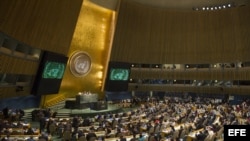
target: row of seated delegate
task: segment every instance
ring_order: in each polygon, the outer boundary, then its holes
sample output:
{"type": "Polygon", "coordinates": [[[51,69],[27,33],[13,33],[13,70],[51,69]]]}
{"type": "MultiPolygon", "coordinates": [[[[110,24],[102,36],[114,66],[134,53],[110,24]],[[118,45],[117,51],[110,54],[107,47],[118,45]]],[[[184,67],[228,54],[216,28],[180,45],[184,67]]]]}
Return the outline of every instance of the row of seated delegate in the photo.
{"type": "Polygon", "coordinates": [[[140,138],[160,140],[176,140],[183,139],[191,141],[194,140],[200,141],[198,140],[206,141],[215,139],[218,140],[223,139],[223,125],[249,124],[250,115],[249,111],[250,107],[250,103],[248,100],[239,105],[230,105],[227,103],[204,103],[206,104],[189,102],[190,103],[173,103],[167,98],[160,102],[149,102],[141,104],[137,109],[126,112],[100,114],[93,117],[84,118],[77,116],[70,118],[42,118],[42,125],[40,122],[40,132],[43,133],[54,136],[59,136],[59,138],[66,140],[78,140],[83,138],[88,141],[91,141],[92,137],[102,140],[110,140],[110,141],[119,139],[121,140],[125,138],[133,140],[140,138]]]}
{"type": "Polygon", "coordinates": [[[198,138],[200,134],[204,134],[204,137],[215,138],[222,138],[223,125],[228,124],[249,124],[248,119],[250,116],[245,113],[248,109],[249,103],[241,104],[245,106],[241,106],[239,111],[235,105],[230,105],[226,103],[216,104],[176,103],[170,103],[167,98],[164,102],[158,103],[144,103],[140,108],[124,113],[113,114],[109,113],[101,115],[97,115],[92,118],[83,118],[78,116],[68,119],[55,119],[51,118],[46,120],[46,127],[49,134],[58,134],[61,138],[65,138],[65,133],[69,133],[71,138],[79,138],[82,136],[87,136],[92,131],[94,132],[96,137],[101,137],[106,139],[111,138],[116,138],[130,136],[135,136],[142,135],[153,136],[159,140],[162,139],[176,139],[185,138],[191,140],[198,138]],[[52,124],[54,127],[54,131],[49,130],[52,124]],[[239,112],[243,112],[240,115],[239,112]]]}
{"type": "Polygon", "coordinates": [[[40,129],[39,129],[32,127],[31,123],[22,118],[25,114],[23,110],[21,109],[9,109],[8,107],[4,107],[2,111],[0,115],[1,115],[0,120],[0,140],[3,141],[25,141],[30,140],[28,141],[38,140],[42,139],[51,140],[51,136],[49,135],[44,134],[46,133],[41,134],[40,129]]]}

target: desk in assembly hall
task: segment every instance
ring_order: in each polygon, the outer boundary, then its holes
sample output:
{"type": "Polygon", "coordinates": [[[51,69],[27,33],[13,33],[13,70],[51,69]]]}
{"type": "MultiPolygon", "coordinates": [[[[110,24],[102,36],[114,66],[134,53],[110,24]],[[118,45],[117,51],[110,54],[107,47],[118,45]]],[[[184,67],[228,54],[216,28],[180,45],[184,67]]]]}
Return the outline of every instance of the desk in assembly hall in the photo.
{"type": "Polygon", "coordinates": [[[103,110],[107,109],[107,102],[105,101],[98,101],[98,94],[94,93],[86,92],[82,92],[78,93],[75,97],[76,98],[72,98],[65,101],[65,108],[73,109],[77,109],[88,108],[95,110],[103,110]]]}
{"type": "Polygon", "coordinates": [[[74,97],[76,98],[68,98],[65,102],[65,108],[74,109],[90,108],[92,103],[95,102],[99,101],[98,100],[98,94],[92,93],[84,93],[80,92],[74,97]]]}
{"type": "Polygon", "coordinates": [[[76,103],[78,104],[82,104],[96,102],[98,101],[98,94],[92,93],[80,93],[78,94],[77,94],[75,98],[76,98],[76,103]]]}

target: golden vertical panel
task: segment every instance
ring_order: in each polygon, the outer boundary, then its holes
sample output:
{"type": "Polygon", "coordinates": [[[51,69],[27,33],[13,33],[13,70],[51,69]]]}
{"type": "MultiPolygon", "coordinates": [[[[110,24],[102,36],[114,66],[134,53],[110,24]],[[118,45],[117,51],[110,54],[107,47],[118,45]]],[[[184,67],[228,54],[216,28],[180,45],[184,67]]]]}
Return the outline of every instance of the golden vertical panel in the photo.
{"type": "Polygon", "coordinates": [[[94,4],[87,0],[85,0],[81,9],[73,37],[68,55],[70,59],[67,66],[61,86],[60,93],[66,95],[66,97],[73,97],[79,92],[84,91],[88,91],[99,94],[99,98],[103,98],[103,93],[102,89],[104,84],[105,77],[108,64],[112,38],[113,36],[113,31],[114,19],[116,12],[99,6],[94,4]],[[91,60],[91,69],[86,73],[80,77],[74,77],[77,75],[72,74],[72,67],[70,70],[70,64],[72,64],[71,56],[73,56],[77,51],[87,53],[91,60]]]}

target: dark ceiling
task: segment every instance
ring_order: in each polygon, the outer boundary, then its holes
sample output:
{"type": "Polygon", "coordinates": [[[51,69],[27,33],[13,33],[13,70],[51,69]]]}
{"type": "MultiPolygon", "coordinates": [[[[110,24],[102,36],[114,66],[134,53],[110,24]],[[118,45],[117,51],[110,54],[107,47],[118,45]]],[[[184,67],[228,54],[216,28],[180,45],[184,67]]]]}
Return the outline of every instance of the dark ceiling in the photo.
{"type": "MultiPolygon", "coordinates": [[[[249,4],[249,2],[250,0],[125,0],[128,1],[132,1],[139,4],[148,5],[155,7],[164,8],[184,9],[188,9],[193,10],[194,8],[198,8],[215,6],[219,6],[231,4],[234,6],[243,6],[249,4]]],[[[118,0],[89,0],[101,6],[111,9],[115,10],[118,3],[118,0]]]]}
{"type": "Polygon", "coordinates": [[[142,4],[153,6],[167,8],[188,9],[193,9],[195,7],[201,7],[214,6],[218,6],[226,4],[234,4],[236,6],[246,5],[249,1],[250,0],[129,0],[132,1],[142,4]]]}

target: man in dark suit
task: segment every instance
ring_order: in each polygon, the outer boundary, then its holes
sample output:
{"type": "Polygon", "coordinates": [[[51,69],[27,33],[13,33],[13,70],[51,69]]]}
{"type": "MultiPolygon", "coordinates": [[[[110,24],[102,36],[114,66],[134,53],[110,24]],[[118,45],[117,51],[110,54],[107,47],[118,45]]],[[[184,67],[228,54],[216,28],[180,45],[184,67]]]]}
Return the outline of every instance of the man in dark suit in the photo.
{"type": "Polygon", "coordinates": [[[206,133],[206,129],[205,131],[200,131],[199,134],[196,135],[196,140],[199,141],[204,141],[207,135],[206,133]]]}
{"type": "Polygon", "coordinates": [[[90,126],[90,120],[88,116],[87,118],[85,118],[82,124],[84,126],[90,126]]]}
{"type": "Polygon", "coordinates": [[[127,140],[124,136],[120,136],[120,141],[127,141],[127,140]]]}
{"type": "Polygon", "coordinates": [[[93,130],[90,130],[90,131],[86,136],[87,141],[91,141],[91,138],[94,138],[94,136],[96,140],[97,138],[97,136],[93,130]]]}
{"type": "Polygon", "coordinates": [[[7,107],[5,107],[2,111],[5,119],[7,119],[9,116],[9,108],[7,107]]]}
{"type": "Polygon", "coordinates": [[[45,117],[41,117],[39,121],[40,125],[40,132],[41,134],[44,130],[46,126],[46,121],[45,117]]]}
{"type": "Polygon", "coordinates": [[[39,139],[43,139],[47,141],[48,141],[48,135],[47,134],[43,132],[38,138],[39,139]]]}

